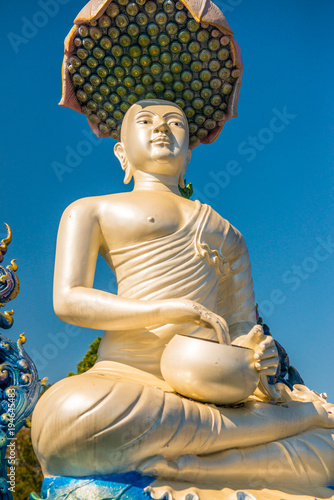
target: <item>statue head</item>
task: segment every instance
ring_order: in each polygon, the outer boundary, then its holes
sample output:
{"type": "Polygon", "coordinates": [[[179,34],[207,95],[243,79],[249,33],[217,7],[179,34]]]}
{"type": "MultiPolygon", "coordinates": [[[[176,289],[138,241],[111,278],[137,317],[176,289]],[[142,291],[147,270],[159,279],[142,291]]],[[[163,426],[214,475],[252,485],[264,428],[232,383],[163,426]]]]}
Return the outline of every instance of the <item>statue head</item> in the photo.
{"type": "Polygon", "coordinates": [[[124,183],[128,184],[136,170],[144,172],[174,176],[178,176],[180,185],[184,188],[183,176],[191,155],[189,148],[189,132],[187,119],[181,108],[172,102],[161,100],[150,100],[137,101],[130,107],[123,119],[121,133],[121,140],[114,147],[115,154],[119,160],[125,173],[124,183]]]}

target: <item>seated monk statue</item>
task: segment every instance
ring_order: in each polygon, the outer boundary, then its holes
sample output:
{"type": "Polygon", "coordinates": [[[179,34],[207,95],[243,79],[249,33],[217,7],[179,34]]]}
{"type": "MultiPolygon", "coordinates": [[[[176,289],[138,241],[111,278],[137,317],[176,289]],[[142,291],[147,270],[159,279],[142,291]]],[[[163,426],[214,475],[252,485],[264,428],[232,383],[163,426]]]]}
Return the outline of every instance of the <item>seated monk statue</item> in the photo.
{"type": "Polygon", "coordinates": [[[60,224],[57,246],[54,288],[54,306],[56,314],[64,321],[82,327],[105,330],[94,366],[88,372],[58,381],[40,398],[32,418],[32,443],[46,477],[60,476],[83,477],[135,471],[145,475],[197,484],[225,484],[233,481],[245,484],[255,477],[259,481],[280,484],[329,485],[334,478],[333,441],[334,417],[331,406],[315,393],[273,386],[272,397],[265,387],[236,406],[220,406],[199,402],[177,394],[161,375],[160,362],[165,347],[177,333],[216,341],[220,338],[231,339],[232,345],[254,348],[256,367],[264,381],[277,370],[278,356],[273,337],[263,335],[262,326],[257,324],[255,302],[249,257],[245,242],[240,232],[207,205],[181,197],[179,190],[190,157],[188,123],[183,111],[175,104],[161,100],[144,100],[132,105],[123,120],[120,140],[113,149],[125,173],[125,184],[134,178],[134,189],[130,192],[80,199],[66,209],[60,224]],[[92,288],[98,254],[102,255],[117,277],[118,295],[92,288]]]}

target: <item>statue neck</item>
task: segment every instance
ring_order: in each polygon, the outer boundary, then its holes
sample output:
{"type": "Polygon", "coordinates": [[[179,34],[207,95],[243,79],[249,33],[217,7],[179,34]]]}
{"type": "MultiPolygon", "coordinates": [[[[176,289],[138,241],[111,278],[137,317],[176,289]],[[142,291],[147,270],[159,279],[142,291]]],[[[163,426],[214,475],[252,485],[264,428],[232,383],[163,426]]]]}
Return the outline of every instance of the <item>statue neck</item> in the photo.
{"type": "Polygon", "coordinates": [[[144,190],[149,191],[156,191],[167,192],[175,194],[181,197],[178,186],[178,181],[177,177],[173,176],[157,174],[149,173],[140,171],[134,172],[134,191],[144,190]]]}

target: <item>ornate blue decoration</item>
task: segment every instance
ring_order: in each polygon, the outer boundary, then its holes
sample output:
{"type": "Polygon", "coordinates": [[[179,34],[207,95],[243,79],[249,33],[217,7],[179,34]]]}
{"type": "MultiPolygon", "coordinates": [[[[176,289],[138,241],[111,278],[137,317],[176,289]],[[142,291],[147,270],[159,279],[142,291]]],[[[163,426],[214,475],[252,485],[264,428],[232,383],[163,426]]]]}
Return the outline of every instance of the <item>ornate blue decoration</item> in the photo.
{"type": "MultiPolygon", "coordinates": [[[[269,384],[273,385],[277,383],[283,383],[289,387],[292,391],[294,385],[297,384],[305,385],[303,380],[298,371],[292,366],[290,364],[289,356],[283,347],[274,339],[278,352],[279,359],[279,363],[276,374],[268,377],[269,384]]],[[[270,335],[271,337],[271,332],[269,326],[263,323],[263,319],[259,316],[257,311],[257,323],[263,326],[263,330],[265,335],[270,335]]]]}
{"type": "Polygon", "coordinates": [[[143,476],[136,472],[127,472],[129,473],[106,475],[108,476],[91,476],[78,478],[68,477],[53,477],[44,479],[40,497],[34,493],[31,494],[29,500],[39,500],[43,499],[50,500],[76,500],[80,498],[80,500],[148,500],[152,498],[150,494],[143,491],[156,479],[149,476],[143,476]]]}
{"type": "MultiPolygon", "coordinates": [[[[24,425],[29,426],[27,419],[37,402],[41,386],[46,382],[38,380],[38,375],[35,365],[22,346],[27,340],[22,332],[19,339],[16,343],[0,333],[0,496],[2,500],[12,500],[12,494],[15,490],[15,480],[16,460],[15,435],[24,425]]],[[[14,261],[5,269],[0,266],[0,302],[7,302],[15,298],[19,290],[19,281],[15,273],[17,266],[14,261]]],[[[4,314],[0,313],[0,328],[10,328],[13,323],[12,315],[15,311],[6,311],[4,314]]],[[[6,223],[8,233],[7,238],[3,239],[0,245],[0,263],[7,251],[7,247],[13,237],[10,228],[6,223]]]]}

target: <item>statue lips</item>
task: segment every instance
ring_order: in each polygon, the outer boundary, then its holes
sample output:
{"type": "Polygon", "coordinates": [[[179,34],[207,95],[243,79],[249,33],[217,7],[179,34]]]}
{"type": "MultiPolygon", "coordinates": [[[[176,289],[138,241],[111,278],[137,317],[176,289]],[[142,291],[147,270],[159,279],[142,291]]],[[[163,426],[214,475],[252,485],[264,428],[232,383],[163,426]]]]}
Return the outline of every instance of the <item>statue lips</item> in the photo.
{"type": "Polygon", "coordinates": [[[163,145],[172,145],[174,142],[170,140],[167,136],[159,136],[156,138],[151,140],[150,142],[154,144],[163,145]]]}

